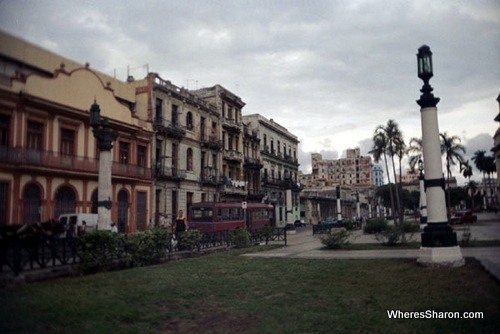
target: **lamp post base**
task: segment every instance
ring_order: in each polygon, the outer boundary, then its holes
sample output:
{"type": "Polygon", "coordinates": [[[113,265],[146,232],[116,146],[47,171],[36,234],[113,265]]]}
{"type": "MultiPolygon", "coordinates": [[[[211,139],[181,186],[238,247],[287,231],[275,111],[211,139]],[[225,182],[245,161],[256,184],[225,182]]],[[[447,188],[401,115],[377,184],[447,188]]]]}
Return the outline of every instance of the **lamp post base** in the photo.
{"type": "Polygon", "coordinates": [[[435,223],[427,222],[427,226],[425,227],[421,236],[422,243],[422,247],[448,247],[457,246],[457,241],[456,232],[454,232],[451,226],[447,222],[441,223],[435,223]]]}
{"type": "Polygon", "coordinates": [[[420,247],[420,254],[417,262],[425,266],[436,267],[460,267],[465,265],[465,261],[463,257],[459,246],[454,246],[450,247],[420,247]]]}

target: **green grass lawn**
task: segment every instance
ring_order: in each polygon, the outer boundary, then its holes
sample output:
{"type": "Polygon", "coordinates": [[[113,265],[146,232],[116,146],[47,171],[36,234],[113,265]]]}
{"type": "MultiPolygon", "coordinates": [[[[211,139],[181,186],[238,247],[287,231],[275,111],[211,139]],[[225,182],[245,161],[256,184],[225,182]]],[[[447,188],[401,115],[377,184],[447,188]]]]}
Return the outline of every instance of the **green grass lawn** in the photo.
{"type": "Polygon", "coordinates": [[[153,266],[73,278],[67,278],[0,289],[0,333],[278,333],[492,333],[500,329],[500,285],[485,272],[475,260],[468,259],[465,267],[453,269],[436,269],[418,266],[415,261],[397,260],[324,260],[251,258],[238,256],[245,251],[233,250],[225,252],[153,266]],[[388,319],[387,310],[454,312],[484,312],[484,318],[472,320],[448,319],[388,319]]]}

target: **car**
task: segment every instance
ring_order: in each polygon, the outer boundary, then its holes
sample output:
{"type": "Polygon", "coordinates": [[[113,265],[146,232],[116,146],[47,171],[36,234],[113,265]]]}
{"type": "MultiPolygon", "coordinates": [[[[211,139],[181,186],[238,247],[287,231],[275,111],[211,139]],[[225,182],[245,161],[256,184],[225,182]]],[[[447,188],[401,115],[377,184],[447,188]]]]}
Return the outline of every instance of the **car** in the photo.
{"type": "Polygon", "coordinates": [[[296,220],[294,223],[295,227],[301,227],[306,226],[306,222],[305,224],[304,220],[296,220]]]}
{"type": "Polygon", "coordinates": [[[328,218],[326,218],[321,224],[326,226],[335,227],[344,227],[344,223],[341,219],[340,221],[334,219],[330,217],[328,218]]]}
{"type": "Polygon", "coordinates": [[[450,220],[450,224],[472,224],[477,222],[477,216],[473,214],[470,210],[459,210],[461,211],[457,211],[451,215],[450,220]]]}

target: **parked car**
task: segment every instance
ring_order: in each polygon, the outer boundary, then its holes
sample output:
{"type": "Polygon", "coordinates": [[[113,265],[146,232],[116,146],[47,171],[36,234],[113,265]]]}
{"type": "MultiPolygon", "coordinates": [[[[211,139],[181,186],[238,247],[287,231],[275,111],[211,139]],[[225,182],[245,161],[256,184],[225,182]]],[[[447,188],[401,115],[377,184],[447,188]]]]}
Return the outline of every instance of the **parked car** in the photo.
{"type": "Polygon", "coordinates": [[[476,223],[477,221],[477,216],[473,214],[470,210],[460,210],[462,211],[457,211],[451,215],[450,220],[450,224],[469,224],[476,223]]]}
{"type": "Polygon", "coordinates": [[[299,227],[306,226],[306,222],[305,224],[304,220],[296,220],[294,223],[295,227],[299,227]]]}
{"type": "Polygon", "coordinates": [[[344,223],[343,221],[339,221],[330,217],[328,218],[327,218],[320,224],[333,227],[344,227],[344,223]]]}

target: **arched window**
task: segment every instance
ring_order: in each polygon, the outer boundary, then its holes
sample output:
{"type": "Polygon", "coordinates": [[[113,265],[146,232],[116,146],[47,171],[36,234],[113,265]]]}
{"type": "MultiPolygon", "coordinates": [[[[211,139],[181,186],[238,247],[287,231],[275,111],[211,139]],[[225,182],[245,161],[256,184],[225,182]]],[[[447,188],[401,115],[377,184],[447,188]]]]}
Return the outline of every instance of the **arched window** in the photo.
{"type": "Polygon", "coordinates": [[[191,112],[187,112],[186,117],[186,126],[188,130],[193,130],[194,126],[193,116],[191,112]]]}
{"type": "Polygon", "coordinates": [[[31,183],[25,187],[23,194],[23,201],[24,205],[23,212],[23,223],[30,224],[40,222],[41,192],[40,188],[38,185],[31,183]]]}
{"type": "Polygon", "coordinates": [[[186,160],[187,170],[189,171],[193,171],[193,150],[190,148],[188,148],[187,151],[187,162],[186,160]]]}
{"type": "Polygon", "coordinates": [[[74,192],[72,188],[68,186],[61,186],[57,191],[55,195],[55,210],[54,215],[57,219],[61,214],[68,213],[76,213],[76,197],[74,192]]]}

